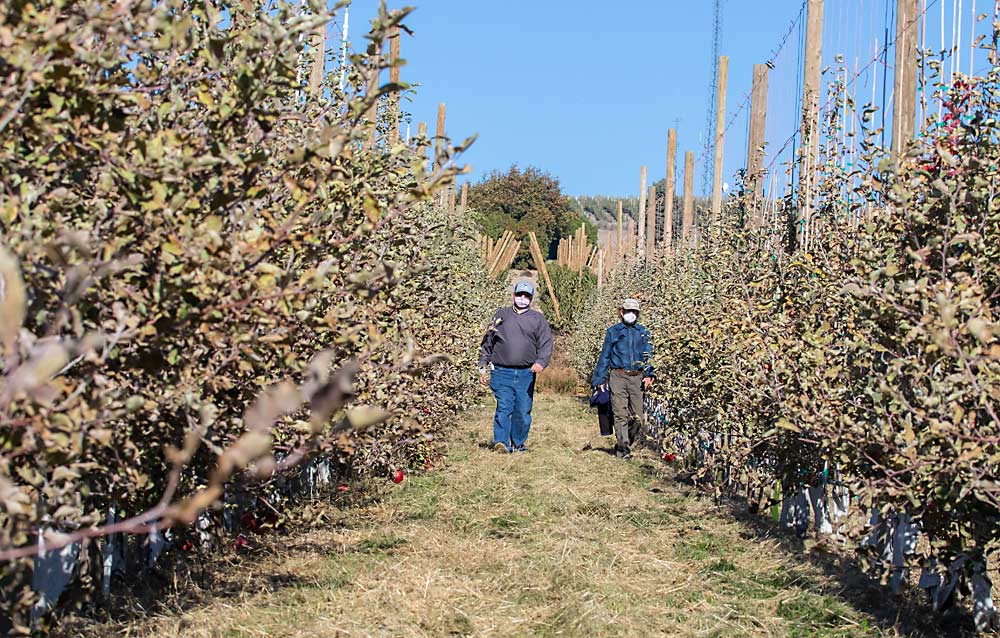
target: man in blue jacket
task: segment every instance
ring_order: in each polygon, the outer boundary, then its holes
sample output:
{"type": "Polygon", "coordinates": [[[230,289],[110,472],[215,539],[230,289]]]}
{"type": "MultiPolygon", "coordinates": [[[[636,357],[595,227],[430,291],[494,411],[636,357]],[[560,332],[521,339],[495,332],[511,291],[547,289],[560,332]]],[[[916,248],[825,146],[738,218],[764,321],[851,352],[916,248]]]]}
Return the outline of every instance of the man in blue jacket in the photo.
{"type": "Polygon", "coordinates": [[[526,442],[530,430],[535,378],[548,365],[552,355],[553,343],[550,327],[543,314],[530,308],[535,289],[529,281],[520,281],[515,287],[512,305],[497,310],[482,341],[479,359],[479,368],[482,384],[488,384],[495,394],[497,405],[494,421],[494,449],[503,453],[527,451],[526,442]]]}
{"type": "Polygon", "coordinates": [[[653,350],[649,331],[638,322],[640,303],[634,299],[625,299],[619,311],[621,322],[607,328],[602,349],[592,379],[592,385],[596,387],[610,387],[616,439],[615,453],[620,458],[631,459],[631,444],[636,442],[641,428],[643,412],[643,391],[649,388],[653,380],[653,369],[651,365],[653,350]]]}

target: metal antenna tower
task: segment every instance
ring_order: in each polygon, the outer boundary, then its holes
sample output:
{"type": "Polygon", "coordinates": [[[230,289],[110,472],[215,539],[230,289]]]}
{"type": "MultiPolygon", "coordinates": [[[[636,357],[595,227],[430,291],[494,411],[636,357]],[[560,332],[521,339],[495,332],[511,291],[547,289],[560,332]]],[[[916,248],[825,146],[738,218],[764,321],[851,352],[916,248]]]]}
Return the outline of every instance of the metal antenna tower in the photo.
{"type": "Polygon", "coordinates": [[[718,66],[717,62],[720,52],[722,21],[722,0],[713,0],[713,37],[710,62],[711,75],[704,137],[705,145],[703,152],[702,179],[702,186],[701,190],[703,197],[707,194],[714,177],[715,127],[718,78],[718,66]]]}

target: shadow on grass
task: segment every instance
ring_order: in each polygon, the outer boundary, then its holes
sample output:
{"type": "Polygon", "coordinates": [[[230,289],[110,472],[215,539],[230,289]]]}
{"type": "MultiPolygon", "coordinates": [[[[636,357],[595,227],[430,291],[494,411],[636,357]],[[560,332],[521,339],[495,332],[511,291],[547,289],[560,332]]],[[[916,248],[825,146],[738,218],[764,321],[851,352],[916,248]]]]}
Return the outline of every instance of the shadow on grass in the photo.
{"type": "Polygon", "coordinates": [[[263,556],[278,554],[270,549],[257,549],[242,555],[228,554],[224,558],[193,555],[181,557],[148,572],[140,578],[133,575],[128,583],[116,582],[110,595],[101,605],[84,615],[66,614],[50,635],[57,638],[121,636],[121,626],[148,621],[153,615],[162,614],[178,617],[178,630],[183,631],[183,614],[222,600],[239,601],[251,596],[275,594],[287,590],[298,590],[318,587],[316,582],[275,565],[265,569],[260,561],[263,556]]]}
{"type": "Polygon", "coordinates": [[[821,548],[810,550],[805,541],[790,530],[785,530],[770,518],[763,518],[751,512],[746,502],[737,498],[726,498],[720,503],[744,526],[745,538],[752,540],[777,540],[783,550],[803,557],[828,576],[836,580],[840,586],[837,596],[859,611],[872,616],[882,627],[892,629],[900,636],[911,638],[962,638],[975,636],[973,618],[967,610],[956,608],[943,615],[934,613],[926,602],[922,602],[923,593],[913,586],[899,595],[893,595],[890,590],[868,575],[850,556],[835,551],[826,551],[821,548]]]}
{"type": "MultiPolygon", "coordinates": [[[[110,595],[96,606],[83,612],[67,609],[51,633],[54,638],[109,638],[122,635],[122,626],[129,626],[130,632],[158,615],[175,618],[183,625],[183,615],[219,601],[241,601],[253,596],[263,596],[315,589],[335,589],[349,584],[349,578],[340,573],[331,579],[304,576],[295,569],[285,567],[286,557],[309,555],[349,561],[353,555],[379,552],[390,553],[402,543],[379,538],[348,548],[338,555],[331,555],[329,544],[301,539],[301,535],[311,529],[322,530],[333,527],[352,528],[331,516],[322,523],[288,523],[280,529],[262,534],[245,533],[243,546],[186,553],[176,550],[165,553],[155,567],[143,571],[129,572],[127,580],[117,576],[113,582],[110,595]]],[[[374,490],[365,490],[304,502],[340,513],[345,508],[362,507],[382,499],[374,490]]],[[[226,546],[235,543],[235,538],[227,537],[215,541],[226,546]]]]}
{"type": "Polygon", "coordinates": [[[614,457],[616,453],[612,436],[611,443],[608,447],[600,446],[594,446],[589,443],[587,443],[579,452],[594,453],[604,453],[614,457]]]}
{"type": "MultiPolygon", "coordinates": [[[[764,541],[777,542],[783,553],[800,557],[819,570],[838,584],[837,590],[825,592],[840,600],[857,611],[867,615],[883,630],[905,638],[969,638],[976,635],[972,615],[968,610],[955,608],[944,614],[936,614],[922,598],[922,592],[913,586],[898,596],[865,573],[851,557],[836,550],[826,551],[822,545],[811,548],[791,530],[784,529],[771,519],[752,512],[744,498],[726,496],[719,502],[708,492],[709,486],[694,484],[686,473],[662,465],[654,461],[641,463],[640,468],[649,479],[673,483],[682,487],[688,495],[704,499],[712,499],[716,506],[734,518],[742,526],[741,537],[749,541],[764,541]]],[[[783,616],[796,614],[796,610],[787,605],[778,612],[783,616]]],[[[824,590],[822,584],[813,582],[811,587],[818,591],[824,590]]]]}

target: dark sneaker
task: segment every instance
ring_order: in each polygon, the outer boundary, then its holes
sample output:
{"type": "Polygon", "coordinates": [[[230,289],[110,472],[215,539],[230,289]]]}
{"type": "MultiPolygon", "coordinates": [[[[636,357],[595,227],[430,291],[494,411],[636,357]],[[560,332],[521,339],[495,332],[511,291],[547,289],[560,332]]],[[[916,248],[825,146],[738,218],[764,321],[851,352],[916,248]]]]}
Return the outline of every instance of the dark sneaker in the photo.
{"type": "Polygon", "coordinates": [[[528,453],[528,448],[524,445],[522,445],[517,447],[512,451],[516,452],[521,453],[528,453]]]}
{"type": "Polygon", "coordinates": [[[505,443],[500,442],[496,442],[494,446],[494,450],[499,453],[503,453],[506,454],[511,452],[505,443]]]}

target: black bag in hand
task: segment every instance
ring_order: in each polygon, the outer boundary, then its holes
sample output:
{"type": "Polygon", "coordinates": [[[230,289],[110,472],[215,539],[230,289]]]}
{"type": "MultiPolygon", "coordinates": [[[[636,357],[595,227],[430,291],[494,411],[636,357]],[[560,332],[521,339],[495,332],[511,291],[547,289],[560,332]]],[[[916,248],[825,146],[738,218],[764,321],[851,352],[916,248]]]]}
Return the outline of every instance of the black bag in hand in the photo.
{"type": "Polygon", "coordinates": [[[614,419],[609,390],[595,387],[592,392],[590,400],[590,405],[597,408],[600,431],[601,436],[609,436],[613,434],[613,427],[614,419]]]}

